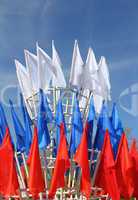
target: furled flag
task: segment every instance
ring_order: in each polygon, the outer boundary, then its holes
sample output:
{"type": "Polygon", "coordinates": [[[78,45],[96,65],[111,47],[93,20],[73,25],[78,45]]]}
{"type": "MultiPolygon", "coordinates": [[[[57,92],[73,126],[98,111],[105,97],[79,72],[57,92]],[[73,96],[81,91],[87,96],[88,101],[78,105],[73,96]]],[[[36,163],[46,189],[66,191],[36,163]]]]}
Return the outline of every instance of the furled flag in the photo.
{"type": "Polygon", "coordinates": [[[120,200],[120,196],[119,189],[117,183],[116,175],[115,166],[114,158],[112,148],[110,141],[110,137],[107,129],[105,134],[104,141],[104,142],[101,153],[100,158],[100,163],[98,169],[96,173],[95,183],[95,186],[99,187],[103,189],[105,193],[108,193],[111,199],[114,200],[120,200]]]}
{"type": "Polygon", "coordinates": [[[18,195],[19,189],[18,177],[17,176],[16,167],[14,157],[14,151],[11,143],[9,130],[10,129],[6,128],[6,132],[1,146],[0,149],[0,194],[6,198],[8,198],[15,195],[18,195]]]}
{"type": "Polygon", "coordinates": [[[95,117],[95,110],[94,106],[93,97],[91,97],[89,108],[88,119],[87,117],[88,127],[88,136],[87,134],[88,142],[88,149],[92,149],[92,139],[93,125],[95,117]]]}
{"type": "Polygon", "coordinates": [[[56,77],[54,73],[53,75],[52,80],[52,86],[55,87],[64,87],[64,88],[66,87],[66,83],[65,79],[61,66],[62,66],[60,58],[55,47],[54,42],[53,40],[52,43],[52,63],[54,67],[55,65],[56,73],[56,77]]]}
{"type": "Polygon", "coordinates": [[[136,144],[136,140],[134,139],[133,139],[130,149],[130,155],[132,159],[133,163],[133,174],[134,188],[133,197],[134,197],[138,198],[138,188],[137,190],[138,184],[138,153],[136,144]]]}
{"type": "Polygon", "coordinates": [[[50,85],[51,79],[52,81],[53,73],[56,77],[56,72],[55,68],[52,63],[52,60],[45,51],[38,46],[38,43],[37,45],[37,50],[38,66],[38,84],[39,88],[46,92],[50,85]]]}
{"type": "Polygon", "coordinates": [[[123,133],[121,137],[120,143],[118,149],[118,151],[115,163],[116,169],[116,173],[118,186],[120,191],[120,195],[125,198],[131,198],[134,190],[133,172],[133,164],[132,159],[129,153],[128,145],[127,140],[125,133],[123,133]]]}
{"type": "Polygon", "coordinates": [[[3,138],[5,134],[6,128],[8,126],[7,121],[4,110],[1,103],[0,104],[0,136],[1,140],[0,143],[1,143],[3,138]]]}
{"type": "Polygon", "coordinates": [[[121,121],[119,117],[119,115],[116,104],[114,102],[113,106],[111,120],[112,126],[114,130],[114,136],[116,137],[117,141],[115,146],[114,147],[114,154],[116,158],[118,148],[122,133],[123,133],[123,129],[121,121]]]}
{"type": "Polygon", "coordinates": [[[38,80],[38,67],[37,63],[38,64],[37,60],[37,56],[33,54],[27,50],[24,50],[25,58],[27,69],[29,76],[31,84],[32,90],[33,94],[34,93],[39,91],[38,80]]]}
{"type": "Polygon", "coordinates": [[[62,122],[64,124],[65,132],[66,135],[66,129],[64,116],[63,111],[62,103],[61,99],[59,99],[56,107],[56,115],[55,119],[57,128],[56,129],[56,146],[58,147],[59,146],[60,138],[60,126],[62,122]]]}
{"type": "Polygon", "coordinates": [[[15,60],[16,70],[17,76],[19,83],[20,88],[24,97],[25,97],[25,99],[29,98],[32,94],[31,82],[30,81],[29,73],[26,68],[26,67],[21,64],[18,60],[15,60]]]}
{"type": "Polygon", "coordinates": [[[81,113],[79,107],[79,103],[77,98],[75,95],[73,108],[72,121],[72,127],[71,134],[70,147],[70,151],[71,155],[73,155],[78,147],[78,146],[80,143],[82,135],[83,129],[83,125],[81,113]]]}
{"type": "Polygon", "coordinates": [[[74,49],[73,51],[72,62],[70,75],[70,79],[69,82],[72,86],[76,86],[74,87],[80,88],[82,84],[82,77],[84,64],[80,54],[80,52],[77,40],[75,40],[74,49]]]}
{"type": "Polygon", "coordinates": [[[32,140],[32,134],[31,125],[32,123],[26,108],[24,104],[22,94],[20,94],[21,108],[23,116],[24,121],[25,133],[25,151],[27,155],[28,155],[30,148],[30,147],[32,140]]]}
{"type": "Polygon", "coordinates": [[[94,148],[96,148],[100,150],[102,149],[102,146],[104,141],[104,137],[106,129],[108,129],[111,141],[112,147],[113,145],[113,151],[116,144],[117,140],[115,136],[114,137],[114,132],[110,119],[108,115],[108,109],[106,104],[104,103],[103,102],[103,106],[99,117],[97,126],[97,130],[94,143],[94,148]]]}
{"type": "Polygon", "coordinates": [[[78,147],[74,156],[74,161],[78,164],[81,169],[82,176],[81,177],[80,189],[81,193],[87,197],[89,200],[91,193],[91,186],[90,173],[88,157],[88,146],[87,141],[88,127],[88,123],[86,122],[81,139],[81,141],[78,147]]]}
{"type": "MultiPolygon", "coordinates": [[[[25,131],[16,113],[14,109],[13,104],[11,100],[9,100],[10,105],[11,109],[11,113],[13,121],[14,128],[16,136],[16,143],[15,148],[19,151],[24,151],[25,149],[25,131]]],[[[13,139],[12,139],[13,141],[15,140],[13,139]]]]}
{"type": "MultiPolygon", "coordinates": [[[[26,68],[26,67],[22,65],[19,61],[15,60],[16,70],[18,80],[21,92],[22,92],[24,99],[27,99],[32,96],[32,88],[30,79],[29,74],[29,73],[26,68]]],[[[32,114],[31,109],[35,108],[34,107],[34,105],[30,104],[30,105],[25,101],[26,106],[30,116],[32,117],[32,114]]]]}
{"type": "Polygon", "coordinates": [[[39,193],[44,192],[45,186],[45,184],[42,170],[41,165],[40,155],[39,153],[38,140],[37,129],[35,126],[34,130],[33,139],[30,151],[28,158],[29,171],[28,185],[30,193],[32,194],[32,196],[37,198],[39,194],[39,193]]]}
{"type": "Polygon", "coordinates": [[[39,148],[41,149],[47,147],[50,143],[50,138],[49,131],[47,125],[46,114],[46,110],[45,106],[44,97],[43,90],[40,89],[39,94],[40,101],[38,102],[40,102],[38,112],[37,126],[38,130],[38,134],[39,148]]]}
{"type": "Polygon", "coordinates": [[[65,183],[64,176],[66,172],[70,167],[70,162],[68,152],[67,143],[65,133],[65,128],[64,123],[61,123],[60,126],[60,141],[59,143],[57,155],[55,163],[54,170],[53,174],[49,191],[49,199],[53,199],[55,195],[57,189],[59,188],[63,188],[65,185],[65,183]]]}
{"type": "Polygon", "coordinates": [[[82,88],[84,89],[88,89],[94,93],[95,94],[96,92],[96,94],[101,92],[101,88],[98,75],[98,65],[93,51],[92,48],[89,48],[87,57],[86,62],[84,69],[83,76],[83,81],[82,88]]]}
{"type": "Polygon", "coordinates": [[[99,71],[98,69],[99,80],[101,84],[102,90],[102,95],[105,101],[106,100],[111,100],[110,92],[111,88],[110,79],[108,67],[106,60],[104,56],[102,56],[99,63],[99,71]]]}

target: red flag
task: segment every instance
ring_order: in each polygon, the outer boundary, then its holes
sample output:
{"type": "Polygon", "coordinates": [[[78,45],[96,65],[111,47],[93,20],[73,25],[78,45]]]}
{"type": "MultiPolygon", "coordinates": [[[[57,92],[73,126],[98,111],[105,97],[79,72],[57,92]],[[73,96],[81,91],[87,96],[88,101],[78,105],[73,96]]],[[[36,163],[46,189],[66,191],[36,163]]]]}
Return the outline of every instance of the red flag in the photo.
{"type": "Polygon", "coordinates": [[[15,163],[14,158],[14,153],[13,148],[11,142],[9,131],[8,127],[7,129],[6,127],[6,132],[1,146],[0,149],[0,192],[3,196],[8,197],[9,197],[13,195],[17,195],[18,193],[19,185],[18,180],[15,163]]]}
{"type": "Polygon", "coordinates": [[[110,135],[109,137],[108,129],[105,134],[103,147],[102,148],[100,159],[100,162],[98,170],[96,175],[95,184],[97,186],[103,188],[104,191],[109,194],[109,195],[112,199],[113,200],[120,200],[120,196],[119,189],[117,183],[115,167],[115,163],[113,155],[113,152],[110,140],[110,135]]]}
{"type": "Polygon", "coordinates": [[[133,196],[137,198],[138,198],[138,188],[137,190],[138,184],[138,154],[136,145],[136,141],[135,138],[132,142],[130,149],[130,154],[132,159],[133,165],[133,174],[134,188],[133,196]]]}
{"type": "Polygon", "coordinates": [[[88,123],[86,122],[85,128],[84,128],[80,144],[79,145],[74,156],[74,161],[77,162],[82,171],[80,172],[82,172],[81,181],[80,189],[83,194],[88,198],[90,198],[91,192],[91,186],[90,173],[88,157],[88,146],[87,141],[88,127],[88,123]]]}
{"type": "Polygon", "coordinates": [[[33,197],[37,197],[39,193],[44,191],[45,187],[45,185],[42,171],[41,167],[41,163],[40,159],[38,143],[37,129],[35,126],[34,130],[34,134],[32,143],[30,152],[29,157],[28,164],[29,162],[29,175],[28,184],[29,190],[33,197]]]}
{"type": "Polygon", "coordinates": [[[60,188],[64,187],[65,185],[64,175],[68,168],[69,170],[70,166],[70,162],[68,152],[66,139],[65,134],[64,125],[65,124],[61,123],[60,128],[60,141],[59,145],[56,159],[54,168],[54,172],[53,174],[51,183],[49,193],[49,199],[52,198],[54,198],[55,194],[57,189],[60,188]]]}
{"type": "Polygon", "coordinates": [[[132,197],[133,192],[134,188],[133,179],[133,163],[131,157],[129,153],[127,139],[125,133],[123,133],[121,137],[120,143],[119,146],[117,155],[115,163],[116,169],[117,180],[120,191],[121,196],[125,198],[129,198],[132,197]]]}

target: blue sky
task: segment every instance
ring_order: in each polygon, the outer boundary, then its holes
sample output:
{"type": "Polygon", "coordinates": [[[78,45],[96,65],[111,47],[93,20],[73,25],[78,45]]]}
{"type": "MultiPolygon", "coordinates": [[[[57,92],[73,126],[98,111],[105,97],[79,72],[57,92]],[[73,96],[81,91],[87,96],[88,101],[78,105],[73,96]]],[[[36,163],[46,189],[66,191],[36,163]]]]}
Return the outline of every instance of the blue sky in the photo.
{"type": "MultiPolygon", "coordinates": [[[[64,71],[69,71],[71,63],[72,52],[74,40],[78,38],[81,52],[85,62],[88,47],[91,45],[95,52],[97,60],[103,55],[106,57],[109,65],[110,74],[112,86],[112,100],[117,102],[121,93],[127,88],[132,89],[134,84],[138,84],[138,4],[138,0],[57,0],[11,0],[1,0],[0,3],[0,88],[1,92],[5,86],[18,84],[15,71],[14,61],[15,57],[24,63],[23,49],[25,48],[35,53],[35,44],[38,40],[39,45],[47,51],[51,56],[51,40],[55,39],[55,44],[58,50],[64,67],[64,71]]],[[[132,128],[132,135],[138,138],[138,114],[136,111],[138,108],[138,104],[131,110],[135,112],[135,116],[122,109],[118,102],[118,107],[124,126],[132,128]]],[[[132,105],[132,99],[135,94],[135,99],[137,99],[138,91],[138,86],[133,93],[136,93],[121,97],[121,102],[126,108],[130,110],[132,105]]],[[[5,95],[6,99],[11,98],[15,100],[16,96],[15,88],[13,91],[9,90],[9,93],[5,95]]],[[[1,101],[2,99],[2,91],[1,93],[1,101]]],[[[10,115],[8,111],[6,115],[10,115]]]]}

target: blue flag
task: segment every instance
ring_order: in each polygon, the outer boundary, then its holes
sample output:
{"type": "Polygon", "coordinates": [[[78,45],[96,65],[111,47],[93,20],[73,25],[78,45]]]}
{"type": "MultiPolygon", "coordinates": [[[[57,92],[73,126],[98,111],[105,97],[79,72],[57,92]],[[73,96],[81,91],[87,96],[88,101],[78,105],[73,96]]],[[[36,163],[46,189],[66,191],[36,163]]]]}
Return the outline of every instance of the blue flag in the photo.
{"type": "Polygon", "coordinates": [[[92,149],[92,138],[93,128],[93,124],[95,116],[95,110],[94,106],[93,97],[91,97],[89,108],[88,119],[87,117],[88,127],[89,127],[88,130],[88,136],[87,134],[88,140],[88,149],[92,149]]]}
{"type": "Polygon", "coordinates": [[[94,148],[98,148],[96,149],[101,150],[103,145],[105,133],[106,129],[108,129],[110,137],[111,142],[113,149],[115,148],[117,140],[115,136],[113,128],[111,122],[110,118],[109,118],[107,105],[104,102],[102,108],[102,109],[99,117],[97,126],[97,130],[94,143],[94,148]]]}
{"type": "Polygon", "coordinates": [[[6,128],[7,126],[8,128],[8,125],[4,110],[0,102],[0,131],[1,141],[0,142],[2,142],[2,140],[5,134],[6,128]]]}
{"type": "Polygon", "coordinates": [[[18,151],[22,151],[21,152],[25,150],[25,131],[16,113],[14,109],[13,104],[11,100],[9,100],[9,101],[11,108],[11,113],[13,121],[14,128],[16,136],[16,143],[15,147],[18,151]]]}
{"type": "Polygon", "coordinates": [[[116,104],[114,102],[113,106],[111,120],[112,125],[114,130],[114,134],[117,140],[116,144],[113,149],[114,150],[115,158],[116,156],[119,144],[123,131],[123,129],[121,121],[119,117],[119,115],[116,104]]]}
{"type": "Polygon", "coordinates": [[[42,149],[47,147],[50,143],[50,138],[49,131],[47,125],[46,114],[46,110],[44,100],[44,95],[42,90],[40,90],[39,95],[40,98],[38,99],[40,100],[38,113],[37,125],[38,131],[38,136],[39,148],[42,149]]]}
{"type": "Polygon", "coordinates": [[[33,123],[28,113],[27,108],[26,109],[25,105],[22,94],[20,92],[20,104],[22,112],[24,123],[25,125],[26,118],[25,113],[27,114],[27,117],[30,125],[34,124],[33,123]],[[25,112],[26,111],[27,111],[27,113],[25,112]]]}
{"type": "Polygon", "coordinates": [[[77,148],[80,143],[83,131],[83,125],[81,113],[79,107],[79,103],[76,96],[75,96],[73,108],[72,121],[72,129],[71,133],[70,148],[70,153],[71,155],[74,154],[77,148]]]}
{"type": "Polygon", "coordinates": [[[60,127],[61,123],[63,123],[65,128],[65,132],[66,134],[66,129],[64,116],[63,111],[62,103],[61,99],[59,99],[56,107],[56,115],[55,119],[56,123],[56,142],[57,148],[58,148],[60,140],[60,127]]]}
{"type": "Polygon", "coordinates": [[[25,151],[28,156],[28,154],[29,152],[32,139],[32,134],[31,125],[32,123],[26,108],[24,104],[22,95],[20,95],[21,107],[22,112],[24,120],[25,134],[25,151]]]}

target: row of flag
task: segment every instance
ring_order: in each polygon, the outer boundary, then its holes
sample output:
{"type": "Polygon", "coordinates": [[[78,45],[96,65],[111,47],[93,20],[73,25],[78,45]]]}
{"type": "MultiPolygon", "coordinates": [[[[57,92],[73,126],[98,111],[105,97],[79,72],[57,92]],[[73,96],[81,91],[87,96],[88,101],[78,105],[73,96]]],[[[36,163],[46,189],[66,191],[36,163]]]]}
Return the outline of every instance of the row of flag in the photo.
{"type": "MultiPolygon", "coordinates": [[[[49,88],[61,88],[66,89],[67,85],[62,68],[61,60],[57,51],[55,47],[54,41],[52,41],[52,55],[51,57],[36,43],[36,55],[27,50],[24,50],[26,67],[17,60],[15,60],[16,70],[18,80],[20,88],[25,99],[30,99],[33,95],[38,93],[40,88],[47,92],[49,88]]],[[[103,100],[111,100],[110,93],[111,87],[108,66],[106,60],[104,56],[102,56],[98,64],[93,49],[90,47],[88,50],[86,61],[84,62],[82,58],[77,40],[76,40],[74,44],[71,67],[69,82],[69,84],[72,88],[76,88],[82,91],[83,95],[87,94],[87,89],[93,93],[94,104],[97,112],[99,113],[101,109],[103,100]]],[[[31,116],[30,108],[26,100],[25,103],[31,116]]],[[[34,108],[35,104],[30,101],[30,105],[33,110],[34,108]]],[[[81,99],[80,101],[83,105],[84,102],[81,99]]]]}
{"type": "MultiPolygon", "coordinates": [[[[100,157],[100,163],[95,178],[94,185],[103,189],[105,193],[108,193],[110,197],[114,200],[119,200],[121,196],[128,200],[131,196],[138,197],[137,188],[137,184],[138,170],[137,172],[138,152],[135,140],[133,142],[130,149],[128,148],[127,139],[125,134],[123,131],[120,140],[116,158],[114,158],[112,145],[111,144],[110,135],[108,130],[105,131],[103,144],[100,157]]],[[[16,166],[14,158],[14,149],[12,145],[9,129],[7,127],[0,149],[0,194],[6,197],[10,197],[15,195],[19,195],[19,186],[18,175],[16,166]]],[[[29,169],[29,175],[26,182],[29,192],[34,198],[38,198],[40,193],[44,193],[46,188],[43,171],[41,165],[39,149],[38,132],[37,127],[34,127],[34,132],[31,147],[26,161],[29,169]]],[[[67,170],[69,170],[71,166],[71,161],[69,155],[69,150],[66,138],[65,129],[64,123],[60,123],[60,139],[56,159],[54,166],[54,170],[52,175],[50,187],[48,193],[48,199],[53,199],[55,195],[58,188],[65,188],[65,177],[67,170]]],[[[80,168],[81,170],[80,192],[89,199],[91,195],[91,180],[89,164],[88,151],[88,139],[89,125],[86,121],[83,131],[80,143],[73,156],[73,159],[80,168]]]]}
{"type": "Polygon", "coordinates": [[[53,198],[56,192],[57,188],[64,187],[65,183],[64,176],[71,166],[71,160],[75,161],[81,169],[81,177],[80,190],[88,199],[91,194],[91,176],[89,166],[89,162],[93,160],[94,156],[88,154],[88,151],[94,149],[101,151],[100,164],[95,181],[95,185],[102,188],[114,199],[119,199],[120,195],[126,198],[132,197],[134,190],[134,180],[137,173],[136,164],[134,168],[134,164],[137,157],[137,150],[131,150],[133,155],[132,157],[128,149],[127,141],[117,110],[116,104],[114,104],[111,117],[109,117],[107,105],[103,103],[102,109],[97,121],[97,128],[95,138],[93,141],[93,128],[96,116],[92,97],[91,96],[88,115],[86,121],[83,121],[81,112],[79,106],[79,102],[76,95],[74,101],[72,117],[70,139],[68,136],[66,123],[61,99],[60,98],[57,104],[56,115],[54,116],[47,101],[47,97],[44,92],[40,89],[39,94],[38,118],[34,122],[34,134],[32,134],[32,123],[24,103],[22,95],[21,96],[21,107],[23,118],[23,126],[14,108],[12,101],[10,100],[11,111],[16,137],[14,137],[12,131],[9,131],[7,122],[3,107],[0,103],[0,136],[1,142],[0,153],[2,154],[0,157],[0,174],[2,182],[1,183],[1,194],[9,196],[15,194],[14,192],[19,189],[17,171],[14,159],[14,153],[17,152],[25,153],[26,160],[29,170],[29,176],[27,182],[30,191],[33,196],[36,196],[46,188],[41,167],[39,150],[45,150],[51,143],[51,139],[55,139],[55,143],[52,142],[52,147],[55,152],[56,159],[49,191],[49,197],[53,198]],[[56,130],[52,137],[49,131],[49,122],[55,124],[56,130]],[[6,192],[4,192],[3,185],[7,185],[6,192]],[[117,187],[111,187],[113,183],[117,187]],[[10,178],[6,179],[8,173],[10,178]],[[5,165],[2,160],[5,159],[5,165]],[[110,180],[112,184],[108,184],[110,180]],[[135,169],[135,174],[132,173],[135,169]],[[133,179],[131,175],[134,175],[133,179]]]}

